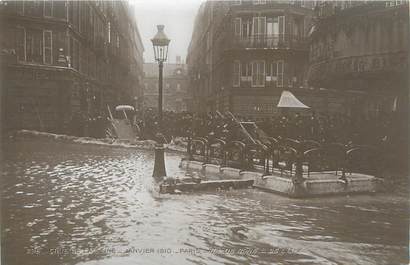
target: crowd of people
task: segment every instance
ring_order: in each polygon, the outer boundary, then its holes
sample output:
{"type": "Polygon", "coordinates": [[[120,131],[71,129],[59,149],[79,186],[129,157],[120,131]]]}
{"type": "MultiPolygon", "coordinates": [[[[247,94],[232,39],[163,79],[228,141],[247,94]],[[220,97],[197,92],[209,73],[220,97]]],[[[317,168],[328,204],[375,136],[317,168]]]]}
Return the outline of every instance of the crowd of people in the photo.
{"type": "MultiPolygon", "coordinates": [[[[252,121],[265,133],[269,136],[295,139],[300,140],[314,140],[320,142],[327,142],[352,143],[362,145],[377,145],[381,143],[388,143],[398,145],[406,145],[408,136],[406,134],[407,130],[402,119],[394,112],[381,114],[371,117],[355,116],[351,117],[339,113],[335,114],[319,114],[314,112],[306,113],[288,112],[281,115],[264,118],[251,119],[247,117],[235,116],[230,113],[223,113],[217,112],[213,113],[197,114],[186,112],[180,112],[164,111],[161,124],[157,111],[152,109],[148,109],[143,112],[137,112],[131,121],[138,130],[138,138],[157,140],[158,133],[164,134],[167,143],[176,137],[190,138],[199,137],[213,137],[227,141],[244,140],[251,131],[245,132],[238,123],[245,121],[252,121]]],[[[104,129],[109,123],[108,119],[102,115],[87,119],[75,114],[72,119],[71,134],[79,136],[89,136],[99,138],[104,137],[104,129]]]]}
{"type": "Polygon", "coordinates": [[[164,112],[162,130],[160,130],[157,116],[154,111],[145,112],[145,121],[140,120],[143,136],[152,139],[156,132],[161,131],[166,137],[168,141],[175,137],[195,138],[194,137],[218,138],[228,142],[236,140],[240,140],[246,143],[250,136],[257,140],[259,134],[254,131],[255,126],[249,126],[246,133],[238,122],[252,122],[268,136],[276,138],[289,138],[297,140],[312,140],[322,143],[339,143],[351,145],[368,145],[378,147],[392,168],[405,168],[407,163],[408,129],[405,120],[395,112],[380,114],[366,117],[357,115],[352,117],[338,113],[334,114],[301,113],[286,113],[268,118],[261,118],[254,120],[250,118],[238,116],[236,117],[230,114],[210,113],[200,115],[183,112],[185,113],[164,112]]]}
{"type": "MultiPolygon", "coordinates": [[[[345,144],[383,146],[387,148],[384,152],[395,154],[395,157],[406,157],[408,142],[407,128],[403,118],[394,112],[381,114],[373,117],[353,116],[353,117],[341,114],[319,114],[314,112],[304,113],[291,112],[276,116],[252,119],[248,117],[235,116],[230,113],[215,113],[195,114],[187,112],[180,112],[164,111],[161,124],[157,111],[152,109],[148,109],[143,112],[136,112],[133,118],[129,117],[136,130],[138,138],[142,140],[159,140],[159,132],[163,141],[168,143],[177,137],[184,138],[186,143],[192,137],[218,138],[228,142],[236,140],[246,142],[250,136],[257,140],[259,134],[254,131],[255,126],[251,126],[245,131],[239,122],[252,122],[268,136],[294,139],[299,140],[312,140],[331,143],[336,142],[345,144]]],[[[70,127],[70,134],[78,136],[88,136],[98,138],[107,137],[105,128],[111,125],[109,119],[103,115],[88,118],[80,115],[73,115],[70,127]]]]}
{"type": "Polygon", "coordinates": [[[140,116],[137,120],[145,138],[152,138],[156,133],[160,131],[169,139],[176,137],[214,137],[229,141],[234,140],[240,140],[244,136],[241,132],[239,121],[252,121],[269,136],[287,138],[313,140],[320,142],[337,142],[344,143],[353,142],[359,144],[376,144],[381,141],[384,141],[399,137],[398,133],[396,121],[394,117],[394,113],[388,114],[383,114],[373,117],[359,117],[361,116],[350,117],[340,114],[317,114],[313,112],[307,115],[302,115],[299,113],[289,113],[269,118],[259,118],[255,120],[239,116],[235,117],[232,114],[210,113],[199,115],[186,112],[179,113],[171,112],[164,112],[163,116],[162,129],[159,126],[158,116],[155,111],[149,110],[144,113],[144,119],[140,116]]]}

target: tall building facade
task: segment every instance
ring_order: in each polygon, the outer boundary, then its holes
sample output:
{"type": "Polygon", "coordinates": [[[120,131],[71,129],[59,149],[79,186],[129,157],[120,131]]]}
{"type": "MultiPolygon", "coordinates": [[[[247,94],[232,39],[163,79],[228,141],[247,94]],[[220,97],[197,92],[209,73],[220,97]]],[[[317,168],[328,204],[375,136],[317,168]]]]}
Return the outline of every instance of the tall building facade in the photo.
{"type": "Polygon", "coordinates": [[[307,37],[314,13],[312,1],[259,1],[208,1],[202,4],[198,12],[195,23],[187,59],[190,82],[194,97],[194,104],[198,112],[221,111],[231,111],[237,115],[258,117],[269,116],[278,112],[276,105],[283,90],[290,90],[297,94],[303,94],[309,91],[305,82],[308,66],[309,47],[307,37]]]}
{"type": "MultiPolygon", "coordinates": [[[[163,70],[163,110],[176,112],[191,111],[192,107],[192,98],[188,86],[189,82],[186,68],[186,64],[182,63],[180,57],[177,57],[176,63],[165,63],[163,70]]],[[[158,109],[158,63],[144,63],[144,108],[147,108],[158,109]]]]}
{"type": "Polygon", "coordinates": [[[207,1],[202,4],[197,14],[187,59],[188,69],[195,107],[197,112],[222,111],[230,110],[237,115],[255,117],[267,117],[280,112],[276,106],[282,90],[288,90],[292,92],[315,112],[372,115],[378,112],[394,109],[406,113],[408,85],[408,56],[409,40],[408,1],[286,1],[245,0],[241,1],[207,1]]]}
{"type": "Polygon", "coordinates": [[[310,67],[308,77],[309,84],[316,87],[322,87],[348,95],[338,107],[344,112],[351,115],[362,115],[366,117],[370,117],[394,111],[407,115],[408,111],[409,75],[408,61],[409,45],[409,1],[321,1],[316,8],[316,22],[310,34],[310,56],[309,61],[310,67]]]}
{"type": "Polygon", "coordinates": [[[126,1],[1,1],[0,6],[1,36],[2,110],[2,121],[3,129],[31,129],[56,132],[62,132],[75,114],[87,118],[105,114],[108,105],[112,107],[117,104],[133,104],[143,99],[142,80],[143,47],[135,19],[126,1]]]}

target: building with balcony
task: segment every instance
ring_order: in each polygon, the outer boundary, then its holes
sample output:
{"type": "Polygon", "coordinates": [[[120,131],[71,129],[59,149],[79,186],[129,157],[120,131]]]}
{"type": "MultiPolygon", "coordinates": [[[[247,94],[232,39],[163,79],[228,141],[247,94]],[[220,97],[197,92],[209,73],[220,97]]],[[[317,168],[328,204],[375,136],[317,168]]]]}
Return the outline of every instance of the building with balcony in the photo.
{"type": "MultiPolygon", "coordinates": [[[[165,63],[163,70],[163,110],[176,112],[189,111],[192,109],[192,98],[189,92],[188,85],[188,77],[186,68],[186,64],[182,63],[181,59],[178,55],[175,63],[165,63]]],[[[158,63],[144,63],[143,67],[144,69],[144,108],[158,109],[158,63]]]]}
{"type": "Polygon", "coordinates": [[[126,1],[1,1],[0,6],[1,36],[1,51],[2,121],[3,129],[31,129],[55,132],[63,132],[74,116],[89,118],[105,114],[108,105],[112,107],[117,104],[135,104],[135,100],[142,101],[143,97],[142,80],[143,47],[135,19],[126,1]]]}
{"type": "Polygon", "coordinates": [[[340,104],[334,107],[339,111],[354,116],[374,117],[394,111],[406,116],[408,112],[408,97],[409,85],[408,81],[409,23],[409,8],[408,1],[321,1],[316,10],[316,22],[310,34],[310,48],[308,81],[311,86],[324,88],[345,95],[340,104]]]}
{"type": "Polygon", "coordinates": [[[307,73],[308,66],[309,46],[306,38],[312,22],[313,14],[313,2],[309,1],[244,1],[207,1],[202,4],[197,14],[187,59],[188,70],[193,97],[195,110],[202,113],[212,111],[230,111],[241,116],[262,117],[267,117],[278,112],[276,106],[283,90],[289,90],[298,96],[307,96],[313,93],[307,87],[304,81],[307,73]]]}

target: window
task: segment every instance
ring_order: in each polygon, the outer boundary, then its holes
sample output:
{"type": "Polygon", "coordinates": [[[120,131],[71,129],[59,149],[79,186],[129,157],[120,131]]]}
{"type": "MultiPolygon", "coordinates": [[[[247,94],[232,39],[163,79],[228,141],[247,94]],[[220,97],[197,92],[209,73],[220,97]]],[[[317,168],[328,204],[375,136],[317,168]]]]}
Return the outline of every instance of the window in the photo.
{"type": "Polygon", "coordinates": [[[26,61],[26,32],[25,28],[19,27],[17,28],[16,29],[16,36],[15,34],[16,40],[16,52],[17,60],[20,61],[26,61]]]}
{"type": "Polygon", "coordinates": [[[233,0],[232,4],[235,5],[240,5],[241,4],[241,0],[233,0]]]}
{"type": "Polygon", "coordinates": [[[405,4],[407,2],[404,0],[392,0],[394,1],[390,1],[386,2],[386,7],[389,7],[393,6],[405,4]]]}
{"type": "Polygon", "coordinates": [[[279,18],[277,17],[270,17],[272,18],[267,18],[267,41],[268,47],[275,47],[278,45],[279,39],[279,18]]]}
{"type": "Polygon", "coordinates": [[[262,4],[266,4],[266,0],[254,0],[252,1],[254,5],[262,4]]]}
{"type": "Polygon", "coordinates": [[[24,1],[24,14],[28,16],[41,17],[43,14],[43,4],[45,4],[41,1],[24,1]]]}
{"type": "Polygon", "coordinates": [[[278,17],[270,17],[272,18],[267,18],[267,35],[270,36],[277,36],[279,33],[279,24],[278,17]]]}
{"type": "Polygon", "coordinates": [[[42,39],[43,41],[43,35],[41,30],[28,29],[26,32],[26,58],[27,62],[42,63],[43,63],[43,44],[42,39]]]}
{"type": "Polygon", "coordinates": [[[300,7],[304,7],[305,5],[305,1],[303,0],[296,0],[295,2],[294,0],[294,5],[300,7]]]}
{"type": "Polygon", "coordinates": [[[52,64],[53,59],[52,58],[52,31],[48,30],[44,30],[46,31],[43,31],[43,41],[44,45],[43,46],[43,58],[44,64],[52,64]]]}
{"type": "Polygon", "coordinates": [[[242,20],[242,36],[243,38],[247,38],[251,36],[252,32],[252,19],[245,19],[247,20],[242,20]]]}
{"type": "Polygon", "coordinates": [[[233,66],[233,76],[232,74],[233,86],[235,87],[239,87],[240,85],[240,61],[234,61],[233,66]]]}
{"type": "Polygon", "coordinates": [[[303,20],[294,19],[292,25],[292,35],[296,37],[302,36],[303,34],[303,20]]]}
{"type": "Polygon", "coordinates": [[[181,90],[181,86],[180,83],[177,83],[176,90],[178,92],[182,91],[181,90]]]}
{"type": "Polygon", "coordinates": [[[284,68],[284,62],[283,60],[280,60],[272,62],[270,69],[270,73],[267,74],[270,74],[270,81],[276,82],[276,86],[279,87],[283,87],[284,68]]]}
{"type": "Polygon", "coordinates": [[[253,17],[253,35],[256,37],[262,36],[266,35],[266,17],[253,17]]]}
{"type": "Polygon", "coordinates": [[[47,17],[52,17],[53,15],[53,1],[48,0],[44,0],[44,16],[47,17]]]}
{"type": "Polygon", "coordinates": [[[285,76],[287,76],[286,81],[287,79],[287,84],[289,87],[293,87],[293,84],[296,83],[297,79],[296,75],[296,71],[294,66],[291,67],[289,64],[290,63],[285,63],[285,67],[287,75],[285,76]]]}
{"type": "Polygon", "coordinates": [[[17,14],[22,15],[24,15],[24,1],[17,1],[15,2],[16,6],[16,10],[17,14]]]}
{"type": "Polygon", "coordinates": [[[67,1],[53,1],[53,13],[54,17],[65,19],[66,19],[67,15],[67,9],[66,5],[67,1]]]}
{"type": "Polygon", "coordinates": [[[251,81],[252,73],[251,68],[252,70],[251,66],[252,68],[251,64],[245,63],[241,65],[241,81],[251,81]]]}
{"type": "Polygon", "coordinates": [[[6,28],[2,33],[2,49],[5,49],[3,50],[8,52],[6,53],[16,54],[16,45],[15,45],[17,41],[17,30],[13,28],[6,28]]]}
{"type": "Polygon", "coordinates": [[[252,87],[263,87],[265,84],[265,62],[263,61],[255,61],[253,62],[252,63],[252,87]]]}
{"type": "Polygon", "coordinates": [[[235,36],[238,37],[242,36],[241,35],[241,18],[235,18],[234,23],[235,36]]]}

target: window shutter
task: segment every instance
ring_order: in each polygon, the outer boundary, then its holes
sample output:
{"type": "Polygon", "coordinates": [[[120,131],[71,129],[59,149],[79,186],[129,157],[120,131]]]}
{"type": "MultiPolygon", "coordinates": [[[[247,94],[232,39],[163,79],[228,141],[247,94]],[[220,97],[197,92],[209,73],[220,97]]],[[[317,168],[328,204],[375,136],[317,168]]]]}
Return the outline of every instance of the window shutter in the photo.
{"type": "Polygon", "coordinates": [[[247,75],[247,65],[245,62],[241,67],[241,77],[246,77],[247,75]]]}
{"type": "Polygon", "coordinates": [[[233,66],[233,71],[232,78],[233,86],[235,87],[239,87],[240,85],[240,62],[238,61],[234,61],[233,66]]]}
{"type": "Polygon", "coordinates": [[[285,62],[285,73],[286,71],[285,77],[287,81],[287,85],[290,87],[294,86],[293,85],[293,79],[295,71],[294,67],[289,63],[287,62],[285,62]]]}
{"type": "Polygon", "coordinates": [[[257,75],[257,64],[256,62],[252,62],[252,86],[255,86],[256,85],[257,75]]]}
{"type": "Polygon", "coordinates": [[[266,35],[266,17],[260,17],[260,30],[259,34],[262,35],[266,35]]]}
{"type": "Polygon", "coordinates": [[[284,68],[284,64],[283,60],[281,60],[277,62],[277,86],[279,87],[283,87],[283,82],[284,68]]]}
{"type": "Polygon", "coordinates": [[[260,81],[259,85],[262,86],[266,85],[265,84],[265,61],[261,61],[260,63],[260,67],[259,71],[260,77],[259,79],[260,81]]]}
{"type": "Polygon", "coordinates": [[[270,63],[266,63],[266,67],[265,65],[266,69],[266,76],[271,76],[271,69],[272,65],[270,63]]]}

